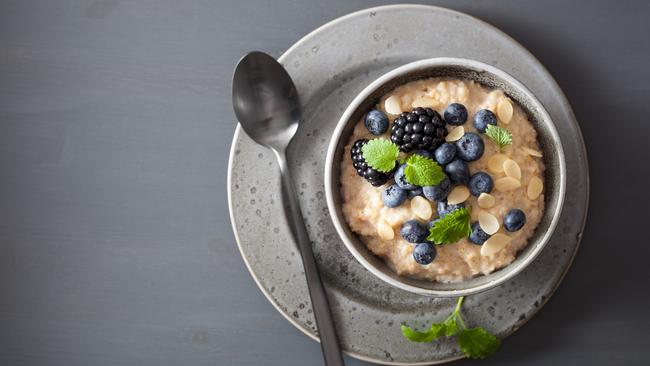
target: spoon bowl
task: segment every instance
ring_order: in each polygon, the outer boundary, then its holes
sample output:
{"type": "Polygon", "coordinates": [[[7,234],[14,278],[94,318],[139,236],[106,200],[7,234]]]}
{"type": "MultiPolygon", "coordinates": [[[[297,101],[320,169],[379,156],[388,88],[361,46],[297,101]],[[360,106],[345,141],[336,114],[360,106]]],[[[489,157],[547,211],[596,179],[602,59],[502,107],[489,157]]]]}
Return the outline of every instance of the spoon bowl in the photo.
{"type": "Polygon", "coordinates": [[[258,143],[276,151],[285,148],[297,130],[300,116],[300,102],[296,88],[291,78],[285,69],[272,57],[262,52],[254,51],[242,57],[235,70],[232,88],[232,98],[235,115],[248,135],[258,143]]]}

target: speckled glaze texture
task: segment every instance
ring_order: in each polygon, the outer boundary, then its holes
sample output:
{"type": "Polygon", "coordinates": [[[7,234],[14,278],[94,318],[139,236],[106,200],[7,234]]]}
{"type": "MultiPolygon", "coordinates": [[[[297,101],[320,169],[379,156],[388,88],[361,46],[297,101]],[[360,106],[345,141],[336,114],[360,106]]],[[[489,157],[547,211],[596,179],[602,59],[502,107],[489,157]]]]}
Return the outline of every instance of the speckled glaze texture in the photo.
{"type": "Polygon", "coordinates": [[[478,61],[466,59],[442,57],[416,61],[400,67],[380,77],[365,88],[354,99],[343,114],[332,136],[325,165],[325,187],[329,209],[334,225],[345,244],[361,264],[387,283],[405,290],[426,295],[452,297],[472,294],[495,287],[514,277],[535,259],[548,242],[560,216],[565,193],[565,160],[562,145],[553,122],[543,106],[525,86],[502,70],[478,61]],[[488,275],[480,276],[458,283],[440,283],[397,275],[384,261],[375,256],[349,227],[343,216],[340,192],[340,163],[344,149],[354,128],[361,117],[384,96],[398,86],[429,77],[448,77],[475,81],[492,89],[502,90],[516,103],[522,108],[537,131],[537,136],[543,151],[543,159],[546,167],[545,176],[545,210],[542,219],[528,243],[511,264],[488,275]]]}
{"type": "MultiPolygon", "coordinates": [[[[289,159],[307,226],[329,295],[343,349],[352,356],[377,363],[401,365],[420,365],[450,361],[463,357],[454,341],[445,340],[431,344],[410,343],[402,338],[399,327],[403,321],[420,328],[442,319],[453,309],[456,299],[425,297],[390,286],[373,275],[356,261],[340,240],[330,218],[325,200],[323,177],[326,149],[337,122],[345,109],[364,87],[389,70],[413,61],[434,57],[459,57],[473,59],[498,67],[517,78],[533,92],[545,107],[555,124],[562,141],[566,158],[567,192],[561,218],[550,241],[538,257],[518,275],[500,286],[467,298],[463,310],[467,325],[480,324],[503,338],[511,334],[535,314],[557,287],[569,267],[578,247],[586,215],[588,194],[588,168],[582,137],[570,107],[556,83],[539,62],[511,38],[481,21],[460,13],[429,6],[402,5],[367,9],[336,20],[318,29],[301,40],[283,54],[280,60],[294,79],[303,103],[303,116],[299,130],[289,150],[289,159]]],[[[256,282],[272,304],[301,331],[316,340],[317,335],[301,263],[284,215],[281,199],[279,172],[271,152],[254,143],[238,128],[232,145],[228,184],[231,218],[242,256],[256,282]]]]}

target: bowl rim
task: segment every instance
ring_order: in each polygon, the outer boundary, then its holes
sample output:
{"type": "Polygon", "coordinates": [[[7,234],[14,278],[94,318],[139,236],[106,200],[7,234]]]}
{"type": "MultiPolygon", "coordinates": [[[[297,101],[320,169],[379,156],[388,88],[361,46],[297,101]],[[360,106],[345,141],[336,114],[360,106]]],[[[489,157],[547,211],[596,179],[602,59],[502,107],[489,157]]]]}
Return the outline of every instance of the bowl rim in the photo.
{"type": "MultiPolygon", "coordinates": [[[[489,290],[513,278],[530,265],[546,246],[555,230],[561,214],[565,198],[566,184],[566,166],[565,157],[560,137],[553,121],[543,105],[527,87],[513,76],[498,68],[482,62],[467,58],[445,57],[437,57],[411,62],[396,68],[380,76],[363,89],[349,104],[337,123],[329,142],[324,169],[324,182],[327,208],[337,233],[347,248],[361,265],[375,276],[392,286],[417,294],[442,297],[452,297],[465,296],[489,290]],[[365,259],[364,255],[354,246],[353,239],[346,234],[344,226],[349,226],[347,222],[339,220],[339,212],[341,208],[336,206],[333,189],[339,189],[338,179],[333,180],[334,161],[342,135],[352,116],[363,102],[374,92],[386,84],[407,74],[412,71],[427,68],[438,68],[448,66],[459,67],[474,71],[486,71],[496,76],[520,91],[531,104],[536,108],[542,119],[548,121],[548,131],[556,146],[556,151],[558,155],[559,184],[557,199],[557,206],[552,214],[545,210],[544,215],[553,214],[547,229],[539,239],[536,245],[518,265],[494,280],[475,286],[462,289],[441,290],[419,287],[390,277],[365,259]]],[[[512,264],[507,264],[504,269],[512,264]]]]}

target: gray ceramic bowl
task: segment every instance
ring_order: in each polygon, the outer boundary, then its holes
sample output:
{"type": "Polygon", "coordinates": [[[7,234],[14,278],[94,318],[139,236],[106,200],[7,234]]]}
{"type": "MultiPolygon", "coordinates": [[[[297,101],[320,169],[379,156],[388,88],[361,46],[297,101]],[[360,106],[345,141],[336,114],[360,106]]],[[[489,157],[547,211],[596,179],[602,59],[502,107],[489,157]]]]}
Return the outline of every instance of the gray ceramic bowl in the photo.
{"type": "Polygon", "coordinates": [[[336,229],[346,246],[358,261],[373,274],[389,284],[405,290],[419,294],[446,297],[453,297],[467,295],[487,290],[507,281],[523,270],[541,251],[550,238],[560,216],[564,199],[566,179],[565,161],[560,139],[553,123],[543,106],[525,86],[505,72],[492,66],[473,60],[454,58],[433,58],[410,63],[385,74],[366,87],[350,104],[339,121],[330,142],[325,165],[325,189],[329,211],[336,229]],[[412,81],[429,77],[450,77],[473,80],[491,88],[501,89],[525,111],[538,132],[538,139],[542,147],[546,169],[545,178],[545,211],[541,221],[527,245],[511,264],[488,275],[476,277],[459,283],[438,283],[398,275],[387,266],[384,261],[368,250],[364,244],[350,229],[342,214],[339,177],[342,155],[355,125],[368,110],[378,103],[381,97],[396,87],[412,81]]]}

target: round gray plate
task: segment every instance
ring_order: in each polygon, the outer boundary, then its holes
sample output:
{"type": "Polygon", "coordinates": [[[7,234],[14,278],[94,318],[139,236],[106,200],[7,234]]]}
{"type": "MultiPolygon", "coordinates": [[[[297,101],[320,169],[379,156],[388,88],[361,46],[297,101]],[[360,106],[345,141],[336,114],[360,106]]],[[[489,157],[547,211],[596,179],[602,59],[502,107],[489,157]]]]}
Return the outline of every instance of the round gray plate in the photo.
{"type": "MultiPolygon", "coordinates": [[[[331,134],[344,109],[359,91],[383,73],[411,61],[439,56],[466,57],[497,66],[517,78],[536,94],[555,122],[565,150],[568,175],[566,201],[558,227],[546,249],[528,268],[511,281],[495,289],[468,297],[462,310],[468,325],[482,325],[502,338],[511,334],[534,315],[558,286],[576,254],[586,217],[588,197],[588,169],[583,140],[571,109],[558,85],[538,61],[518,43],[490,25],[464,14],[436,7],[413,5],[374,7],[332,21],[303,38],[282,55],[280,60],[294,79],[303,103],[303,117],[300,128],[289,150],[289,163],[298,189],[301,206],[319,265],[328,290],[342,346],[352,357],[383,364],[414,365],[444,362],[463,357],[454,341],[445,340],[432,344],[409,343],[402,338],[399,325],[403,322],[422,328],[434,321],[441,321],[453,308],[455,300],[417,296],[389,286],[366,271],[345,248],[332,226],[323,193],[323,168],[326,148],[331,134]]],[[[229,205],[232,223],[241,253],[253,277],[270,302],[295,326],[313,339],[317,337],[300,259],[283,214],[278,169],[271,152],[256,144],[238,127],[234,137],[229,164],[229,205]]]]}

